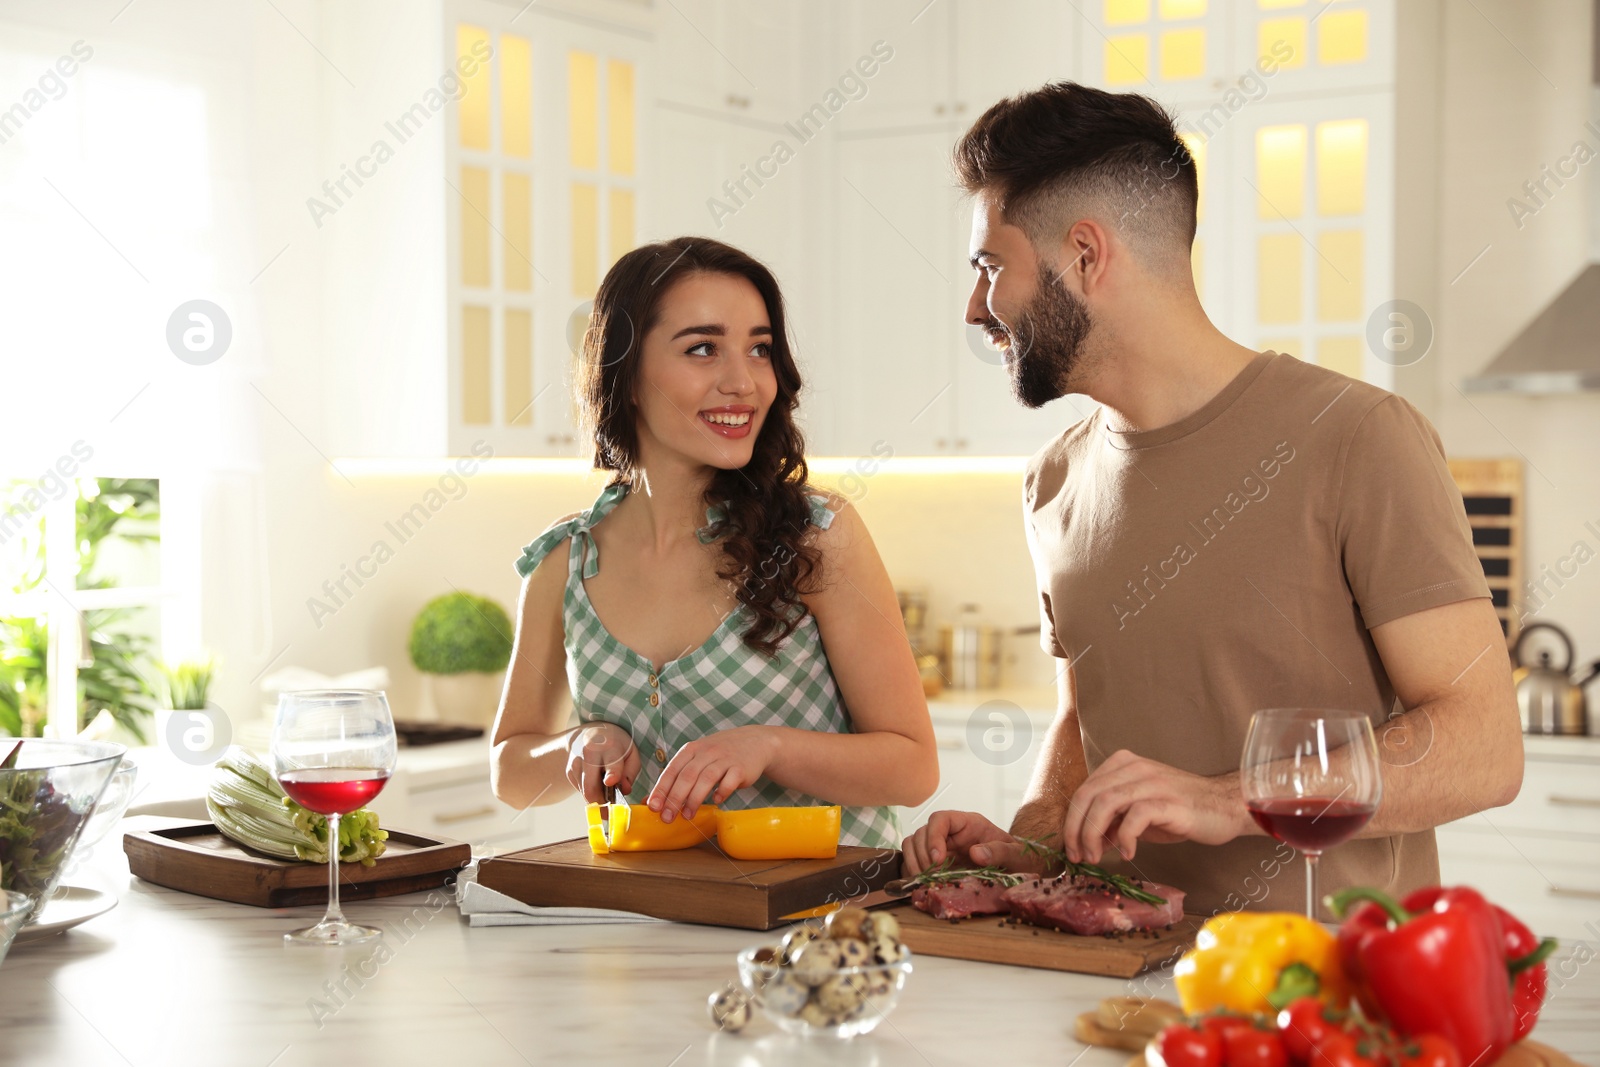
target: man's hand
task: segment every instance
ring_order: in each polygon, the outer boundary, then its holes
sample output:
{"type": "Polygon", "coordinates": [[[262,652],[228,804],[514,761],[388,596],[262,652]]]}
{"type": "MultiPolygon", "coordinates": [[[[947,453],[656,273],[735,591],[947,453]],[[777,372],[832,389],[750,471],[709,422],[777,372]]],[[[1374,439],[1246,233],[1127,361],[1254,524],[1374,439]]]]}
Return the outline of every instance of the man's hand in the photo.
{"type": "Polygon", "coordinates": [[[1114,846],[1124,859],[1132,859],[1139,839],[1160,843],[1191,841],[1218,846],[1254,829],[1244,805],[1237,774],[1203,777],[1119,749],[1087,777],[1069,801],[1063,832],[1063,849],[1072,861],[1098,863],[1107,844],[1114,846]]]}
{"type": "Polygon", "coordinates": [[[910,878],[944,861],[947,856],[954,857],[955,866],[996,866],[1015,871],[1044,871],[1045,863],[1041,857],[1026,851],[1019,840],[978,813],[949,810],[933,813],[927,824],[915,831],[903,844],[903,877],[910,878]]]}

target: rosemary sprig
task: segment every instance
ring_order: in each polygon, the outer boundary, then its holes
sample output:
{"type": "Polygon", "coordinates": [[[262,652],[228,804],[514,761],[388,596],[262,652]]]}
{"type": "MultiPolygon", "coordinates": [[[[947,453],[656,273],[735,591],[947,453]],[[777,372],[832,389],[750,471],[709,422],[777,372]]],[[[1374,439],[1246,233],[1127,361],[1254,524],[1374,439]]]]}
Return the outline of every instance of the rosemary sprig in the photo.
{"type": "Polygon", "coordinates": [[[1037,856],[1052,864],[1059,863],[1067,874],[1087,876],[1100,881],[1127,898],[1150,905],[1161,905],[1167,903],[1164,898],[1141,889],[1123,875],[1112,873],[1097,865],[1085,863],[1074,863],[1068,859],[1064,852],[1037,840],[1019,837],[1024,853],[1037,856]]]}
{"type": "Polygon", "coordinates": [[[975,878],[982,881],[1007,887],[1018,885],[1023,881],[1023,876],[992,865],[978,868],[954,868],[952,857],[948,857],[940,863],[905,881],[906,888],[955,883],[967,878],[975,878]]]}

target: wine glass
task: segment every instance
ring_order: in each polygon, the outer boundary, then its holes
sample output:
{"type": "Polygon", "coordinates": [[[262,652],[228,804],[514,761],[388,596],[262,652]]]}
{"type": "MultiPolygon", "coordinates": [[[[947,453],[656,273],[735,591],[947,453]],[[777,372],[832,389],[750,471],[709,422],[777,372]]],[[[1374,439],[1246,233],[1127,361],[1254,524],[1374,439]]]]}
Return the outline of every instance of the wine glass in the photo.
{"type": "Polygon", "coordinates": [[[329,891],[327,912],[319,924],[284,935],[289,943],[343,945],[363,942],[379,937],[381,930],[346,922],[340,906],[338,892],[339,818],[369,803],[382,789],[396,765],[396,735],[386,695],[378,690],[310,690],[281,692],[271,744],[273,771],[286,794],[303,807],[326,816],[329,847],[329,891]]]}
{"type": "Polygon", "coordinates": [[[1252,718],[1241,759],[1241,782],[1245,802],[1253,818],[1267,833],[1299,850],[1306,858],[1307,916],[1315,920],[1317,861],[1324,851],[1351,838],[1368,823],[1380,803],[1382,788],[1379,759],[1370,720],[1363,713],[1320,709],[1271,709],[1257,712],[1252,718]]]}

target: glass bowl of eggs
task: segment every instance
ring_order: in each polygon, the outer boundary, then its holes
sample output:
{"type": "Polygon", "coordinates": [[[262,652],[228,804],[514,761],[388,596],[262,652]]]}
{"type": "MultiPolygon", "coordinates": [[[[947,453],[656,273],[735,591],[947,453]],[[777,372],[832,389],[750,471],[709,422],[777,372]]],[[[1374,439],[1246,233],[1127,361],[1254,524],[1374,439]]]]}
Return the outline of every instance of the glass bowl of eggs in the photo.
{"type": "Polygon", "coordinates": [[[891,914],[846,907],[831,913],[822,924],[807,923],[790,929],[780,943],[754,946],[741,951],[737,958],[741,987],[749,999],[783,1031],[796,1035],[847,1038],[871,1032],[894,1008],[913,968],[910,951],[901,944],[899,924],[891,914]]]}

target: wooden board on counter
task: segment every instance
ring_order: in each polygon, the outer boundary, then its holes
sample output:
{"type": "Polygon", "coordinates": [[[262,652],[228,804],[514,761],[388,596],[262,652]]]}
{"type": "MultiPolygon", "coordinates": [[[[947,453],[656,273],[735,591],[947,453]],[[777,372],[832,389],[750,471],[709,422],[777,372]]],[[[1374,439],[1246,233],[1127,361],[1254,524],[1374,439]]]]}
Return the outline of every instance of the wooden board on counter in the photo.
{"type": "Polygon", "coordinates": [[[889,909],[901,925],[902,941],[916,954],[1125,978],[1172,963],[1191,946],[1205,917],[1190,914],[1167,930],[1124,934],[1115,937],[1085,936],[1021,924],[1013,925],[996,916],[983,916],[957,920],[937,919],[903,902],[889,909]]]}
{"type": "MultiPolygon", "coordinates": [[[[283,860],[252,850],[224,836],[211,822],[124,834],[124,847],[131,873],[147,881],[189,893],[261,907],[326,905],[328,871],[327,864],[283,860]]],[[[471,859],[470,845],[391,829],[384,854],[370,868],[357,863],[340,865],[340,901],[360,900],[403,894],[442,886],[471,859]]]]}
{"type": "Polygon", "coordinates": [[[766,931],[793,920],[794,915],[835,902],[854,900],[900,876],[899,851],[842,845],[834,859],[739,861],[722,854],[712,843],[674,851],[593,854],[586,840],[576,839],[532,848],[480,861],[478,882],[533,906],[593,907],[623,910],[670,920],[766,931]]]}

